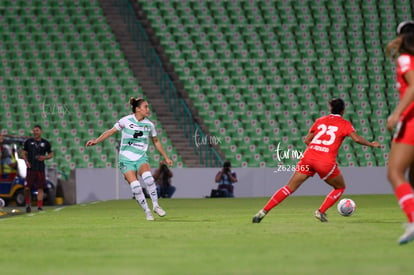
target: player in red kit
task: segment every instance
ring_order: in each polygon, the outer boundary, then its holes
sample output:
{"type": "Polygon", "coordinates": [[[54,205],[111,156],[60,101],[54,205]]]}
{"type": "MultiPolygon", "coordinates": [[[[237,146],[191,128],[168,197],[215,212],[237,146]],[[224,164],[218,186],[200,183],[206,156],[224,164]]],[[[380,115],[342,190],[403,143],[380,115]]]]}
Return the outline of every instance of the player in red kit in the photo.
{"type": "Polygon", "coordinates": [[[326,197],[319,209],[315,211],[315,217],[322,222],[328,222],[326,211],[339,200],[345,189],[345,182],[336,162],[338,151],[345,137],[349,136],[356,142],[362,145],[373,147],[379,147],[380,145],[377,141],[370,142],[358,135],[350,122],[342,118],[345,107],[344,101],[340,98],[329,100],[330,110],[331,114],[320,118],[315,121],[304,141],[308,146],[303,156],[296,166],[296,170],[287,184],[275,192],[266,204],[253,218],[253,223],[259,223],[266,215],[271,210],[299,188],[302,183],[317,173],[321,179],[334,188],[326,197]]]}
{"type": "Polygon", "coordinates": [[[405,232],[399,239],[399,244],[406,244],[414,239],[414,194],[413,190],[414,180],[414,21],[406,21],[399,24],[397,28],[397,37],[387,45],[386,53],[396,60],[397,66],[397,87],[400,94],[400,102],[387,120],[387,127],[390,132],[395,128],[394,138],[391,146],[387,176],[393,188],[399,204],[406,216],[408,221],[405,232]],[[405,178],[408,171],[409,179],[405,178]]]}

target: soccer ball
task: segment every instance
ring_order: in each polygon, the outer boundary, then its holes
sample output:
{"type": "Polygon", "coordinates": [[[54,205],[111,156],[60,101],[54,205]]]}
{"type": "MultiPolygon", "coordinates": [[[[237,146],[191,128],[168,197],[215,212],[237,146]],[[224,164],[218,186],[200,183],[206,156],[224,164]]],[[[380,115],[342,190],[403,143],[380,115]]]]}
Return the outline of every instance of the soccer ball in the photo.
{"type": "Polygon", "coordinates": [[[341,199],[337,205],[337,209],[339,214],[343,216],[350,216],[355,212],[356,206],[355,202],[352,199],[344,198],[345,199],[341,199]]]}

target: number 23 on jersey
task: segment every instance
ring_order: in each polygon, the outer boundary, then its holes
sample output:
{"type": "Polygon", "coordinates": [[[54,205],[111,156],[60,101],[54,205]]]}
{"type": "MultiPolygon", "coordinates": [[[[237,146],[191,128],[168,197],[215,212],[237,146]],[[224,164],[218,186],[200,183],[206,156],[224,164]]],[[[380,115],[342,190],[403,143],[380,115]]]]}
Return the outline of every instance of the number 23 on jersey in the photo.
{"type": "Polygon", "coordinates": [[[329,146],[330,145],[334,143],[336,138],[336,132],[337,132],[339,128],[336,126],[328,125],[328,126],[325,124],[320,124],[317,128],[318,131],[313,138],[311,143],[316,144],[320,144],[329,146]],[[324,139],[320,139],[325,135],[326,135],[330,138],[328,140],[324,139]]]}

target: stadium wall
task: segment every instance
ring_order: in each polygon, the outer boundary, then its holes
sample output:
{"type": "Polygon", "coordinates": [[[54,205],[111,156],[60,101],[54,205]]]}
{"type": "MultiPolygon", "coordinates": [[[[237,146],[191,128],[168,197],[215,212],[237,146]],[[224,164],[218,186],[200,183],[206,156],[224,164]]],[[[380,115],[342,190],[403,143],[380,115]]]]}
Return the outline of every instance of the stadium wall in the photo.
{"type": "MultiPolygon", "coordinates": [[[[75,175],[76,179],[76,203],[84,203],[101,200],[124,199],[132,198],[132,194],[128,185],[121,174],[114,168],[91,169],[84,168],[80,169],[76,169],[75,175]]],[[[238,182],[235,187],[235,197],[268,197],[272,195],[275,190],[286,184],[292,173],[287,171],[278,171],[274,168],[235,168],[234,170],[238,176],[238,182]]],[[[214,178],[219,169],[217,168],[172,168],[174,175],[172,182],[177,188],[174,198],[203,198],[209,196],[212,189],[216,188],[217,184],[214,182],[214,178]]],[[[392,190],[387,180],[385,167],[341,167],[347,186],[346,194],[393,194],[392,190]]],[[[300,189],[293,195],[326,195],[331,189],[328,185],[321,181],[317,175],[303,184],[300,189]]]]}

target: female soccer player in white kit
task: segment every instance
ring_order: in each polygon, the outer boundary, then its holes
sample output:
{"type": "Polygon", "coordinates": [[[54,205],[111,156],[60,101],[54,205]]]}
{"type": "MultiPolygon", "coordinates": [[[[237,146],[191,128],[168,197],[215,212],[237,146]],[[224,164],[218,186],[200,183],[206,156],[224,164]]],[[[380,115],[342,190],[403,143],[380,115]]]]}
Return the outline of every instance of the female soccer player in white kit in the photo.
{"type": "Polygon", "coordinates": [[[158,139],[154,124],[147,118],[150,112],[148,102],[140,98],[131,98],[129,102],[132,107],[132,114],[125,116],[115,123],[114,127],[106,131],[97,138],[90,140],[86,143],[86,147],[93,146],[103,141],[117,132],[121,130],[122,136],[119,154],[119,159],[120,169],[131,188],[133,194],[139,205],[144,209],[147,220],[155,220],[148,205],[137,175],[141,176],[146,185],[153,204],[153,211],[161,217],[165,216],[166,212],[159,206],[157,192],[146,152],[148,148],[149,140],[151,138],[156,148],[164,158],[168,165],[173,166],[173,161],[167,155],[161,143],[158,139]]]}

